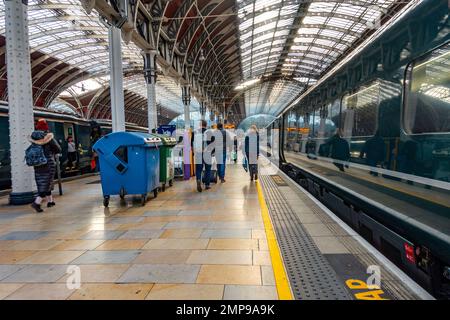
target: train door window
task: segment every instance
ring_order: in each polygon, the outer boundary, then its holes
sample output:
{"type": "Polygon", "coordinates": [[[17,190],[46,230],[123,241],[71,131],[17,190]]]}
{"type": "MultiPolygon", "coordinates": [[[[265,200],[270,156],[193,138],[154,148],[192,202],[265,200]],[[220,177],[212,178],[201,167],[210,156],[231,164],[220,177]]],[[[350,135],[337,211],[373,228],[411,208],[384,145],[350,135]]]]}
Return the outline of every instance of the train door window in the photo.
{"type": "Polygon", "coordinates": [[[435,133],[450,132],[450,43],[437,49],[427,56],[412,63],[409,67],[407,73],[407,80],[405,83],[405,104],[403,116],[403,123],[405,131],[410,134],[435,133]]]}
{"type": "Polygon", "coordinates": [[[353,137],[370,136],[374,135],[378,127],[378,109],[380,97],[380,85],[378,81],[367,86],[360,87],[356,93],[345,95],[342,100],[341,125],[340,125],[344,137],[353,137]]]}
{"type": "Polygon", "coordinates": [[[340,100],[338,99],[334,101],[329,103],[328,103],[324,111],[325,111],[323,116],[324,116],[325,121],[323,126],[323,137],[326,138],[330,137],[334,134],[335,134],[337,128],[339,128],[340,114],[340,100]]]}

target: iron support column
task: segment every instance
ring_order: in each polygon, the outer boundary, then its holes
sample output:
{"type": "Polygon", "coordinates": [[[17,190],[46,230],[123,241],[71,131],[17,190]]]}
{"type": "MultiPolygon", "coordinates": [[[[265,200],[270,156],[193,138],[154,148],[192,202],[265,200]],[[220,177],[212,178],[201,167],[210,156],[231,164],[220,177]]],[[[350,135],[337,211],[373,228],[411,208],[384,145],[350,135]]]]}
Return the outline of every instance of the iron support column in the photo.
{"type": "Polygon", "coordinates": [[[11,169],[12,191],[9,198],[10,203],[16,205],[31,203],[34,199],[36,192],[33,169],[25,164],[24,159],[24,151],[29,145],[28,138],[34,129],[33,104],[29,41],[27,11],[28,7],[26,1],[18,0],[5,0],[5,22],[6,56],[8,84],[9,124],[11,169]]]}
{"type": "Polygon", "coordinates": [[[124,101],[123,78],[122,60],[121,43],[121,30],[114,26],[109,26],[109,51],[110,77],[111,114],[112,122],[112,131],[115,132],[125,131],[125,112],[124,101]]]}
{"type": "Polygon", "coordinates": [[[183,153],[184,155],[184,179],[186,180],[190,179],[191,175],[191,148],[190,139],[191,141],[190,132],[190,100],[191,102],[190,87],[188,86],[182,86],[182,99],[184,106],[184,119],[185,123],[184,138],[183,137],[184,145],[183,153]]]}
{"type": "Polygon", "coordinates": [[[156,130],[158,125],[157,113],[156,98],[156,82],[157,78],[156,71],[156,51],[151,51],[144,54],[144,74],[147,85],[147,96],[148,118],[148,129],[151,134],[153,129],[156,130]]]}

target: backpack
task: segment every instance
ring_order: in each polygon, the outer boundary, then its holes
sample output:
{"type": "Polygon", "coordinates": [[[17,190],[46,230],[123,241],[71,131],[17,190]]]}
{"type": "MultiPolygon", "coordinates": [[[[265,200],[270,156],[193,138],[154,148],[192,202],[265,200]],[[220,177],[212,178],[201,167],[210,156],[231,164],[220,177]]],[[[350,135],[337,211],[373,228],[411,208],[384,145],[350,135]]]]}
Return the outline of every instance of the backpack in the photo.
{"type": "Polygon", "coordinates": [[[25,153],[25,160],[27,165],[30,166],[39,166],[46,165],[47,163],[47,159],[44,153],[44,150],[42,146],[37,144],[32,143],[26,150],[25,153]]]}

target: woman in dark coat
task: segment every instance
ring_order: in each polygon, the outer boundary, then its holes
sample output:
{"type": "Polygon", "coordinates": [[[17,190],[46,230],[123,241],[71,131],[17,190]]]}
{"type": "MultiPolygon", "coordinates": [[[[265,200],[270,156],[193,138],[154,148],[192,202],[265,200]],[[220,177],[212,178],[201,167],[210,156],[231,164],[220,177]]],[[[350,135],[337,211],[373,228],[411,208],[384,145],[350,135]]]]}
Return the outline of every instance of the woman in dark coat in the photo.
{"type": "Polygon", "coordinates": [[[46,199],[48,208],[53,207],[55,204],[51,193],[53,188],[53,181],[56,170],[55,155],[61,152],[60,146],[54,138],[53,134],[49,132],[49,128],[45,119],[40,119],[36,125],[36,130],[32,134],[30,140],[33,144],[42,145],[45,156],[47,160],[47,164],[34,167],[36,184],[38,189],[38,195],[32,205],[33,208],[38,212],[42,212],[41,204],[45,197],[46,199]]]}
{"type": "Polygon", "coordinates": [[[258,179],[258,169],[259,149],[260,145],[259,144],[259,134],[256,125],[252,125],[245,137],[244,144],[244,151],[249,170],[251,181],[258,179]]]}

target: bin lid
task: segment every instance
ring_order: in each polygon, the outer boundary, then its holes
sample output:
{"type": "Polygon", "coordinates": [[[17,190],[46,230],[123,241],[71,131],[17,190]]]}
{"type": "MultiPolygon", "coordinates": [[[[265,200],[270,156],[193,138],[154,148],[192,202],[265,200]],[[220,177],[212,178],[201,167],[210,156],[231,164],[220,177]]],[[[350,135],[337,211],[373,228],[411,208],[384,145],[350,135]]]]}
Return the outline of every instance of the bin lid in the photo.
{"type": "Polygon", "coordinates": [[[161,134],[152,134],[152,135],[161,139],[163,145],[168,146],[174,146],[178,143],[177,142],[176,138],[167,135],[161,134]]]}
{"type": "Polygon", "coordinates": [[[114,132],[106,135],[97,141],[93,147],[94,150],[101,148],[104,152],[108,150],[113,153],[118,147],[123,146],[133,146],[154,147],[158,147],[162,145],[162,142],[160,138],[147,133],[137,132],[114,132]]]}

